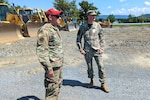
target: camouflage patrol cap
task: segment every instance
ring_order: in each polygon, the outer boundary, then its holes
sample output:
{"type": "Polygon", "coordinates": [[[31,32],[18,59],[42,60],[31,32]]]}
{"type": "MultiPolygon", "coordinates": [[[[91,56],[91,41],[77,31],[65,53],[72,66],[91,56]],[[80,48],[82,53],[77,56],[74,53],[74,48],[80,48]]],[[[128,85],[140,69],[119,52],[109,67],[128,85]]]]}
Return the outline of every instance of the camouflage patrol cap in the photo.
{"type": "Polygon", "coordinates": [[[90,15],[97,16],[97,14],[95,10],[90,10],[87,12],[87,16],[90,15]]]}

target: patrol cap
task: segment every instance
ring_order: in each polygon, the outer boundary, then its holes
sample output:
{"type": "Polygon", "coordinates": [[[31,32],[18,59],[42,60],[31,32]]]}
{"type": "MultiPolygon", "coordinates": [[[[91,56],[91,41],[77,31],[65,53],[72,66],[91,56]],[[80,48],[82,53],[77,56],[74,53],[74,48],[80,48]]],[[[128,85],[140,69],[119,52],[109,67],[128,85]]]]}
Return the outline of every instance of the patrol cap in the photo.
{"type": "Polygon", "coordinates": [[[92,15],[97,16],[97,14],[95,10],[89,10],[87,13],[87,15],[92,15]]]}
{"type": "Polygon", "coordinates": [[[46,16],[53,15],[58,16],[64,13],[63,12],[63,11],[58,10],[54,8],[50,8],[47,12],[46,10],[46,16]]]}

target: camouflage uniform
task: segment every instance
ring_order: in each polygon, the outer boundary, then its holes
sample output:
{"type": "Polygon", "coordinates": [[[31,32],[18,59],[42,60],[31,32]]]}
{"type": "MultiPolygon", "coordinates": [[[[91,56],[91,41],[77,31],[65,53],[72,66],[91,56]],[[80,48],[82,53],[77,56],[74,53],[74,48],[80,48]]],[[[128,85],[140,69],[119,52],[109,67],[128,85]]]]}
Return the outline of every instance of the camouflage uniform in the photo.
{"type": "Polygon", "coordinates": [[[57,97],[59,93],[61,85],[62,85],[62,73],[63,57],[63,53],[61,37],[59,33],[59,29],[53,26],[49,23],[47,23],[39,29],[37,35],[37,54],[40,62],[45,70],[45,78],[44,82],[46,91],[46,98],[48,98],[57,97]],[[47,74],[52,68],[54,72],[54,77],[49,78],[48,79],[47,74]]]}
{"type": "Polygon", "coordinates": [[[101,27],[97,22],[93,22],[93,24],[92,25],[88,25],[88,23],[84,23],[81,25],[77,35],[77,40],[76,40],[78,48],[81,49],[82,49],[82,37],[84,37],[84,46],[83,50],[86,52],[85,57],[86,62],[88,67],[87,74],[88,72],[88,77],[93,79],[94,75],[94,73],[92,61],[93,57],[94,57],[95,60],[98,67],[99,80],[101,83],[105,83],[105,74],[103,64],[102,54],[99,54],[98,51],[99,49],[103,49],[104,51],[104,39],[103,32],[101,27]]]}

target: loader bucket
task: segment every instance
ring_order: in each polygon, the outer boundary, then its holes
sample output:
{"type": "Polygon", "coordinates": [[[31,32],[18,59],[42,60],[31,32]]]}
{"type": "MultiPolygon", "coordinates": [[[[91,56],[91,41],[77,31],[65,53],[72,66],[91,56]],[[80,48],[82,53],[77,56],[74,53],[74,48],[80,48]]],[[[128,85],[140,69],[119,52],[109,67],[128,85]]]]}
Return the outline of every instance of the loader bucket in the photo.
{"type": "Polygon", "coordinates": [[[20,30],[20,26],[16,25],[17,24],[7,23],[0,23],[0,43],[4,43],[9,42],[16,41],[20,39],[24,39],[24,38],[21,33],[20,30]]]}
{"type": "Polygon", "coordinates": [[[38,22],[28,22],[27,25],[28,31],[30,36],[32,37],[37,35],[37,32],[39,28],[43,25],[44,25],[44,23],[38,22]]]}

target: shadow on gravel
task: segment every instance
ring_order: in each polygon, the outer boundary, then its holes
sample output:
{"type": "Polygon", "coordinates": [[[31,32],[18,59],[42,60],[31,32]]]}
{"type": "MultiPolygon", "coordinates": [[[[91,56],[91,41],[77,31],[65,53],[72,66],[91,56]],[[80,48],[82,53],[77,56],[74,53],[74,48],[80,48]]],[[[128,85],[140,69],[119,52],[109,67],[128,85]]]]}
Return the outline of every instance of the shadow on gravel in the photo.
{"type": "MultiPolygon", "coordinates": [[[[63,85],[66,86],[70,86],[74,87],[75,86],[79,86],[87,88],[88,83],[83,83],[79,81],[75,80],[64,79],[63,81],[63,85]]],[[[94,86],[91,88],[96,89],[101,89],[101,88],[97,86],[94,86]]]]}
{"type": "Polygon", "coordinates": [[[38,98],[39,97],[33,96],[26,96],[16,99],[19,100],[43,100],[38,98]]]}

